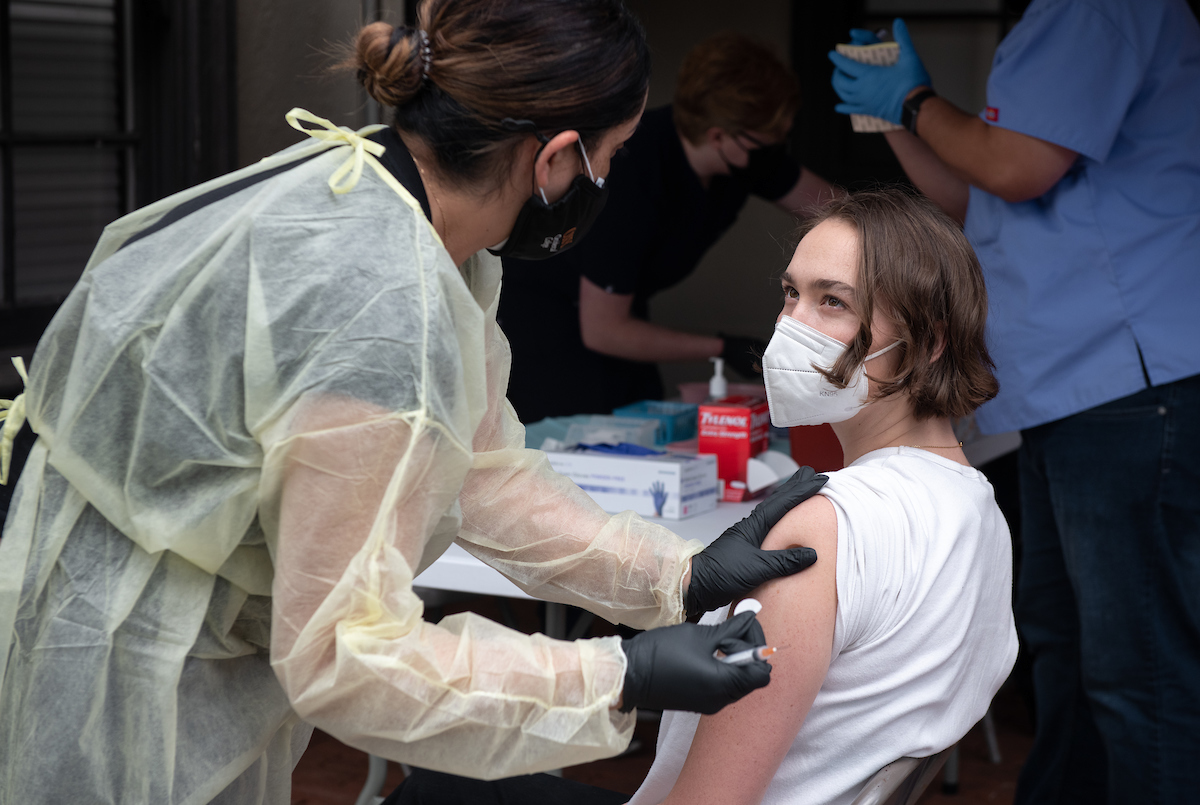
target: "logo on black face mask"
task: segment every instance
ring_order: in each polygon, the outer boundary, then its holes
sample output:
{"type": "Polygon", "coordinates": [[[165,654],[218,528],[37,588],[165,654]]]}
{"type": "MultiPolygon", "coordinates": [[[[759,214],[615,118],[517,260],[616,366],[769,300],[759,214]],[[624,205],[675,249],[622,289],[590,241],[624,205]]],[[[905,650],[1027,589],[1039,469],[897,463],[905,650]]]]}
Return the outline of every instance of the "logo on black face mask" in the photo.
{"type": "Polygon", "coordinates": [[[565,250],[586,235],[601,211],[607,198],[607,189],[603,179],[594,176],[582,141],[575,141],[587,174],[576,175],[564,195],[554,203],[548,202],[542,189],[534,184],[535,193],[528,198],[520,210],[507,240],[498,248],[488,250],[498,256],[529,260],[545,259],[565,250]]]}
{"type": "Polygon", "coordinates": [[[564,233],[545,238],[541,244],[541,248],[553,253],[557,252],[570,246],[574,239],[576,228],[573,227],[564,233]]]}

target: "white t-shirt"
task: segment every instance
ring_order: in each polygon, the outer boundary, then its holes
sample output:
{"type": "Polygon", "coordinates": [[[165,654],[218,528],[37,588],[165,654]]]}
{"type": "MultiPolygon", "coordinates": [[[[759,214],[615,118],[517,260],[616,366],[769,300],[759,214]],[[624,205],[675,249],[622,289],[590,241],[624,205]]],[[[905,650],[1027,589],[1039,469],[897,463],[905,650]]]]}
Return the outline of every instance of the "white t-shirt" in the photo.
{"type": "MultiPolygon", "coordinates": [[[[984,715],[994,694],[1010,672],[1018,650],[1011,608],[1012,571],[1010,535],[989,483],[981,473],[927,451],[901,447],[872,451],[841,471],[832,472],[822,492],[833,504],[837,518],[837,610],[831,665],[807,717],[766,792],[762,802],[816,805],[850,803],[877,769],[903,756],[930,756],[954,744],[984,715]]],[[[700,717],[695,713],[667,712],[661,723],[656,760],[631,805],[657,803],[671,791],[686,757],[700,717]]],[[[726,618],[726,610],[708,613],[701,623],[718,623],[726,618]]]]}

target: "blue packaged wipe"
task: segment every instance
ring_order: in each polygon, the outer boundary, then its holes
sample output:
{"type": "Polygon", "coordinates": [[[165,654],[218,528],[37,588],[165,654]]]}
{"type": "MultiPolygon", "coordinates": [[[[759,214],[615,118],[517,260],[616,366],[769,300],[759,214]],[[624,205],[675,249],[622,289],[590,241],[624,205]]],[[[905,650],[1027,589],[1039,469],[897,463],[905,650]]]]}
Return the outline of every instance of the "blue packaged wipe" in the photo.
{"type": "Polygon", "coordinates": [[[693,438],[697,435],[698,405],[689,403],[651,400],[645,400],[614,409],[613,416],[643,419],[657,419],[660,423],[660,428],[656,435],[656,444],[661,445],[693,438]]]}
{"type": "Polygon", "coordinates": [[[623,442],[615,445],[603,443],[593,444],[578,444],[578,448],[607,454],[639,456],[652,455],[663,455],[665,451],[659,451],[639,445],[623,442]]]}

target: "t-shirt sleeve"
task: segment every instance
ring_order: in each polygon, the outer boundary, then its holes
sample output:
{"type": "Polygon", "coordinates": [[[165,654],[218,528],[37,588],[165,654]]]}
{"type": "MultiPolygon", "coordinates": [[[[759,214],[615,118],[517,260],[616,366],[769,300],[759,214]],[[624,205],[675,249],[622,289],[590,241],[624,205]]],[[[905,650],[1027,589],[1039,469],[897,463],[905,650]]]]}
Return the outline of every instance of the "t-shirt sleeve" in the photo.
{"type": "Polygon", "coordinates": [[[748,167],[748,174],[751,193],[769,201],[774,201],[786,195],[798,183],[801,173],[801,168],[797,161],[786,151],[772,149],[765,152],[757,159],[752,159],[748,167]]]}
{"type": "Polygon", "coordinates": [[[1116,22],[1086,3],[1061,0],[1028,12],[998,49],[988,83],[987,108],[981,115],[991,124],[1046,140],[1100,161],[1105,160],[1142,81],[1149,54],[1141,54],[1116,22]]]}
{"type": "Polygon", "coordinates": [[[897,502],[843,471],[833,474],[822,492],[833,504],[837,518],[838,537],[836,578],[837,604],[834,644],[834,655],[872,641],[888,627],[889,619],[896,616],[896,596],[903,583],[902,536],[908,527],[897,502]]]}
{"type": "MultiPolygon", "coordinates": [[[[657,204],[660,195],[652,185],[658,174],[647,167],[648,154],[636,155],[631,152],[614,157],[608,178],[608,197],[604,208],[590,231],[576,246],[551,259],[566,271],[574,271],[610,293],[631,295],[636,290],[643,259],[650,250],[658,219],[657,204]]],[[[630,148],[651,146],[631,143],[630,148]]]]}

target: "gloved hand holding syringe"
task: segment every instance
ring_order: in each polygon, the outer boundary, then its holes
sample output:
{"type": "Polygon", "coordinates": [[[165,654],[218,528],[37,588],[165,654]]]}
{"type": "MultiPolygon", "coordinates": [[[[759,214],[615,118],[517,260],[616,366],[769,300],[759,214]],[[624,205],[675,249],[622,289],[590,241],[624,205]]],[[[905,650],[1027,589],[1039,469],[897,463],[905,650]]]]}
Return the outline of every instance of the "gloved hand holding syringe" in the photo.
{"type": "MultiPolygon", "coordinates": [[[[615,706],[625,713],[637,707],[711,714],[769,683],[771,664],[760,659],[778,650],[767,646],[765,636],[752,611],[740,610],[722,624],[706,625],[686,622],[652,629],[621,641],[626,663],[624,684],[615,706]],[[758,651],[758,656],[740,657],[745,650],[758,651]]],[[[762,550],[762,543],[771,529],[789,510],[818,492],[826,479],[806,466],[795,473],[742,520],[732,526],[705,549],[691,558],[691,576],[685,592],[685,612],[696,614],[711,611],[773,579],[793,574],[817,561],[816,552],[798,545],[784,550],[762,550]]]]}
{"type": "Polygon", "coordinates": [[[753,656],[741,657],[747,652],[761,652],[768,649],[762,629],[755,619],[757,600],[750,604],[743,600],[737,613],[724,622],[716,625],[680,624],[647,631],[623,641],[622,647],[627,657],[626,677],[619,707],[625,713],[635,707],[666,710],[687,710],[704,714],[712,714],[769,682],[771,667],[768,662],[757,662],[753,656]]]}
{"type": "MultiPolygon", "coordinates": [[[[755,661],[762,661],[779,651],[781,647],[764,645],[740,651],[717,658],[722,662],[727,664],[740,665],[755,661]]],[[[746,611],[750,611],[756,614],[762,610],[762,604],[753,598],[746,598],[737,604],[733,613],[734,617],[746,611]]]]}

